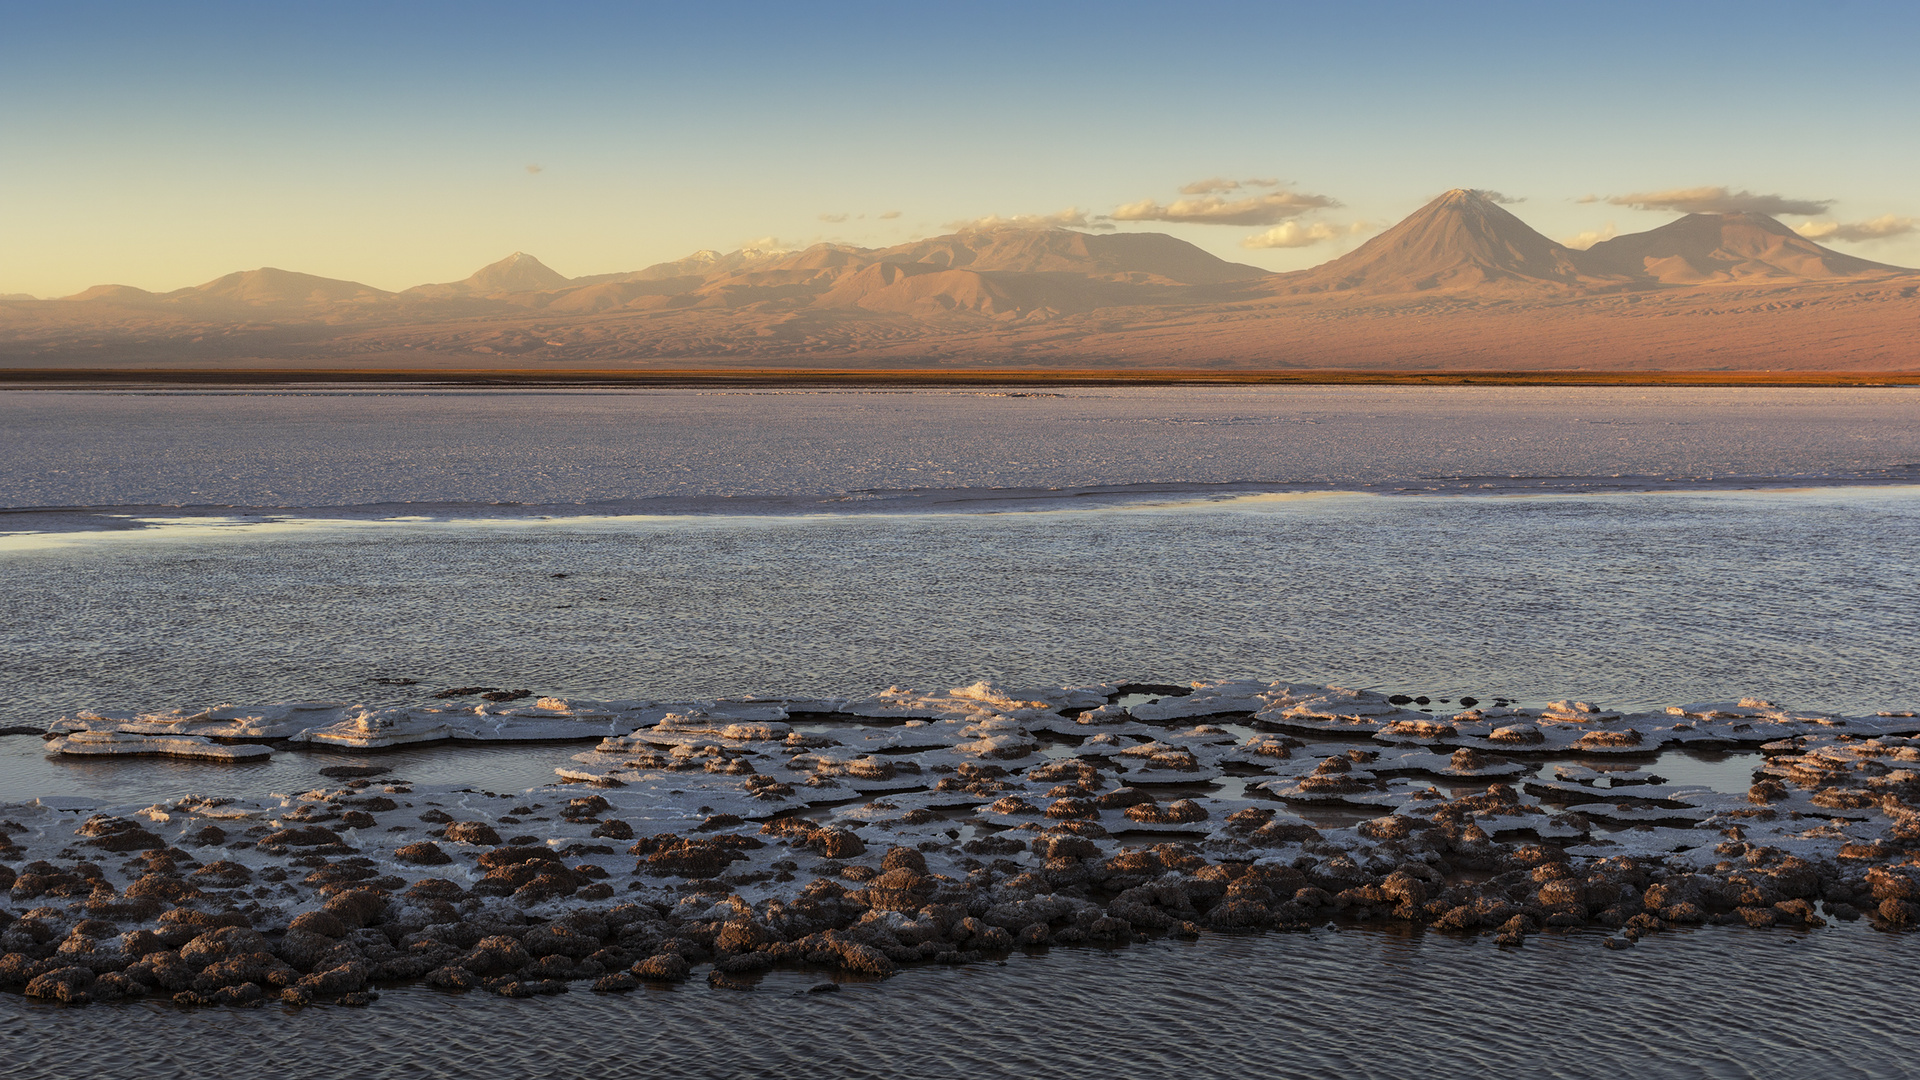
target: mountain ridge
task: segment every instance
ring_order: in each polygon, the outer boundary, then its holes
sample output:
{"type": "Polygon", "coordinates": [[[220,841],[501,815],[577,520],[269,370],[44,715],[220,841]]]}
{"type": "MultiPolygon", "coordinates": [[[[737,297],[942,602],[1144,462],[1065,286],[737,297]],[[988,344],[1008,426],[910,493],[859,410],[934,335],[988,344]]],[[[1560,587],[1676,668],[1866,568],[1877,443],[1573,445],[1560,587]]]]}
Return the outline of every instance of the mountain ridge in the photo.
{"type": "Polygon", "coordinates": [[[1920,274],[1830,250],[1761,215],[1695,215],[1579,251],[1541,235],[1485,193],[1454,188],[1347,254],[1307,270],[1277,274],[1225,260],[1170,235],[1009,226],[964,230],[878,249],[827,243],[798,250],[705,251],[635,271],[570,278],[519,251],[458,281],[389,292],[359,283],[261,267],[165,294],[107,284],[58,300],[0,298],[0,365],[178,357],[214,364],[226,357],[377,357],[379,362],[587,362],[633,366],[704,357],[718,362],[1200,364],[1337,367],[1472,364],[1502,355],[1526,366],[1787,364],[1886,370],[1920,368],[1920,274]]]}

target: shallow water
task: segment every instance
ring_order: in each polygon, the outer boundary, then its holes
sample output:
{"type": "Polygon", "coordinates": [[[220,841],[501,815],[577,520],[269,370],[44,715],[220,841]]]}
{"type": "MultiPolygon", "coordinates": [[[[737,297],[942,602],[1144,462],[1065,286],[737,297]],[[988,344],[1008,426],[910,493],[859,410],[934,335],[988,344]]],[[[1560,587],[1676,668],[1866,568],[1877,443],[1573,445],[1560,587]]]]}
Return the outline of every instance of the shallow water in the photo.
{"type": "MultiPolygon", "coordinates": [[[[561,782],[554,772],[592,742],[517,744],[434,743],[368,753],[281,748],[269,759],[233,763],[191,759],[48,756],[38,736],[18,735],[0,739],[0,790],[11,798],[53,796],[91,801],[97,807],[174,801],[198,793],[251,799],[338,785],[319,774],[319,769],[339,765],[370,765],[390,769],[379,782],[453,786],[480,791],[515,792],[561,782]]],[[[1744,795],[1763,756],[1755,750],[1719,751],[1670,749],[1653,758],[1577,762],[1606,770],[1635,770],[1670,784],[1704,786],[1718,792],[1744,795]]],[[[1244,801],[1246,785],[1258,778],[1224,775],[1202,783],[1210,797],[1244,801]]],[[[1552,778],[1554,765],[1575,760],[1559,757],[1537,761],[1539,775],[1552,778]]],[[[1477,791],[1488,781],[1478,780],[1455,786],[1477,791]]]]}
{"type": "Polygon", "coordinates": [[[1795,707],[1857,713],[1912,706],[1920,620],[1920,487],[1768,493],[1631,494],[1513,498],[1316,496],[1191,507],[995,515],[862,515],[491,524],[341,524],[268,532],[85,534],[75,546],[8,554],[0,608],[0,724],[41,724],[81,708],[170,708],[294,699],[418,702],[443,686],[486,685],[589,698],[864,694],[895,684],[940,689],[990,677],[1015,686],[1258,677],[1353,685],[1459,700],[1583,698],[1621,709],[1758,695],[1795,707]],[[416,687],[379,686],[374,678],[420,679],[416,687]]]}
{"type": "Polygon", "coordinates": [[[1817,932],[1715,928],[1662,934],[1622,953],[1602,948],[1598,934],[1536,935],[1521,949],[1498,949],[1487,939],[1355,930],[1157,941],[1116,950],[1061,949],[963,968],[914,968],[883,982],[849,982],[836,994],[801,994],[825,975],[777,971],[746,993],[693,984],[611,997],[577,990],[560,998],[516,1000],[411,987],[389,991],[366,1013],[332,1008],[186,1011],[166,1003],[70,1009],[0,998],[0,1053],[14,1078],[250,1075],[509,1078],[568,1075],[942,1077],[1085,1075],[1119,1077],[1535,1077],[1886,1078],[1911,1075],[1920,1035],[1902,1016],[1920,965],[1920,938],[1841,924],[1817,932]]]}

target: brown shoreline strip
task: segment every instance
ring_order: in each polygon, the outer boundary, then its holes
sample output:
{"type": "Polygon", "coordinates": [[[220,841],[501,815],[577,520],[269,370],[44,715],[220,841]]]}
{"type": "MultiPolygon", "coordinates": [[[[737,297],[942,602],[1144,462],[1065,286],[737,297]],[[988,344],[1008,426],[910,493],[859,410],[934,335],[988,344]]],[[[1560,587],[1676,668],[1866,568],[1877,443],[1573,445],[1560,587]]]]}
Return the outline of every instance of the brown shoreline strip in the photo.
{"type": "Polygon", "coordinates": [[[965,369],[751,368],[602,369],[366,368],[0,368],[0,389],[45,389],[158,386],[281,386],[297,384],[425,384],[460,387],[749,388],[776,387],[1073,387],[1267,385],[1724,387],[1883,387],[1920,385],[1920,372],[1728,371],[1508,371],[1301,369],[1099,369],[1053,370],[974,368],[965,369]]]}

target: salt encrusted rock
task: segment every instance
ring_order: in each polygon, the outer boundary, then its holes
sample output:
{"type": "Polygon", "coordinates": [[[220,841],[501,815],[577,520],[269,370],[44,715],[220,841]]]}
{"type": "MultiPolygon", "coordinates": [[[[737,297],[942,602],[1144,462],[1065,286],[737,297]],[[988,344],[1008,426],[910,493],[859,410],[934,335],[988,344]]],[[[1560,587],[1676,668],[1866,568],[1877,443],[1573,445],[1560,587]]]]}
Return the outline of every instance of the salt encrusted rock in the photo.
{"type": "Polygon", "coordinates": [[[325,902],[325,910],[336,917],[344,925],[351,928],[371,925],[382,916],[388,905],[388,899],[384,894],[370,889],[355,889],[335,894],[325,902]]]}
{"type": "Polygon", "coordinates": [[[79,834],[88,838],[91,845],[108,851],[121,852],[159,849],[167,846],[163,840],[137,823],[106,815],[94,815],[81,826],[79,834]]]}
{"type": "Polygon", "coordinates": [[[1429,742],[1450,740],[1458,737],[1459,731],[1451,724],[1443,721],[1422,718],[1396,720],[1386,725],[1375,737],[1385,741],[1429,742]]]}
{"type": "Polygon", "coordinates": [[[398,861],[412,865],[425,866],[446,865],[452,863],[452,858],[436,844],[430,841],[421,841],[395,848],[394,856],[398,861]]]}
{"type": "Polygon", "coordinates": [[[446,825],[445,838],[452,842],[477,845],[498,845],[502,842],[499,834],[492,826],[483,822],[457,821],[446,825]]]}
{"type": "Polygon", "coordinates": [[[1171,825],[1176,824],[1191,824],[1206,820],[1210,815],[1206,809],[1192,799],[1182,799],[1163,807],[1152,803],[1141,803],[1129,806],[1124,813],[1130,821],[1141,824],[1171,825]]]}
{"type": "Polygon", "coordinates": [[[675,951],[659,954],[635,963],[630,971],[638,980],[661,982],[684,982],[690,975],[691,967],[685,958],[675,951]]]}
{"type": "Polygon", "coordinates": [[[38,975],[26,984],[23,991],[26,996],[54,1000],[67,1004],[85,1005],[91,1000],[86,990],[95,982],[94,972],[89,968],[81,966],[60,967],[38,975]]]}
{"type": "Polygon", "coordinates": [[[256,844],[265,851],[276,847],[293,848],[343,845],[339,834],[328,828],[316,825],[310,825],[274,831],[260,837],[256,844]]]}

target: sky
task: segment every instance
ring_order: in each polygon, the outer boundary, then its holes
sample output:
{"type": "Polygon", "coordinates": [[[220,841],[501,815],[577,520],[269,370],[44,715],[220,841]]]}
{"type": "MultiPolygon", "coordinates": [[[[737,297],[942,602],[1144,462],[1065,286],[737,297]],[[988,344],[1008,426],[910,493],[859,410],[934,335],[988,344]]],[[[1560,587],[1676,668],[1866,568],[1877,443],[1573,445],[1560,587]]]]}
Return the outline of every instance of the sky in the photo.
{"type": "Polygon", "coordinates": [[[1852,255],[1920,267],[1920,5],[1866,2],[1201,4],[864,3],[259,5],[80,3],[12,6],[0,51],[0,292],[59,297],[105,282],[166,291],[264,265],[395,288],[456,279],[517,250],[572,276],[632,270],[707,248],[895,245],[991,217],[1174,234],[1227,259],[1283,271],[1334,258],[1451,187],[1501,191],[1514,212],[1552,238],[1579,242],[1659,226],[1687,209],[1758,207],[1852,255]]]}

